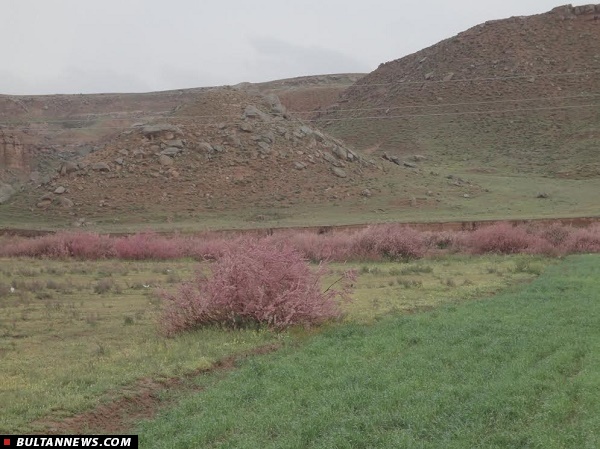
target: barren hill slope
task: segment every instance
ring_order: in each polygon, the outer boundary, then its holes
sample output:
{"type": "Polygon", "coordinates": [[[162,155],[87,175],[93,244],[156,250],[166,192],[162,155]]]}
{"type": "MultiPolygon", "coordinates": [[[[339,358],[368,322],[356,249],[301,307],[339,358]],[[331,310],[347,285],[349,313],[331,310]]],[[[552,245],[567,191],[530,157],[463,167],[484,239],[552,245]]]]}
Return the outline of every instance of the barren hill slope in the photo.
{"type": "Polygon", "coordinates": [[[197,217],[206,212],[239,210],[254,211],[259,221],[261,211],[304,203],[316,204],[348,199],[356,200],[379,173],[376,166],[335,139],[290,117],[276,98],[249,94],[242,89],[230,88],[206,89],[196,100],[180,107],[167,117],[138,124],[114,137],[107,138],[97,150],[82,158],[64,163],[54,179],[36,189],[23,193],[12,206],[39,210],[48,218],[56,216],[132,218],[141,216],[166,218],[197,217]]]}
{"type": "MultiPolygon", "coordinates": [[[[12,160],[10,168],[6,164],[4,158],[0,156],[0,179],[27,178],[30,171],[44,171],[55,168],[61,159],[68,159],[92,150],[105,139],[117,135],[134,124],[167,116],[188,104],[200,102],[208,88],[195,88],[167,91],[143,93],[111,93],[101,94],[20,96],[0,95],[0,151],[12,160]],[[26,156],[23,163],[17,169],[14,162],[22,153],[26,156]],[[15,139],[19,146],[19,154],[13,154],[13,148],[9,143],[15,139]],[[10,174],[6,171],[10,169],[15,169],[10,174]]],[[[361,74],[335,74],[287,79],[255,84],[243,83],[237,88],[251,92],[277,95],[289,110],[310,110],[324,108],[334,102],[339,94],[362,76],[361,74]]]]}
{"type": "Polygon", "coordinates": [[[338,105],[315,117],[316,124],[362,149],[425,154],[440,162],[465,166],[491,166],[502,169],[567,176],[594,176],[600,174],[600,52],[600,4],[579,7],[563,6],[544,14],[487,22],[404,58],[385,63],[343,93],[338,105]]]}
{"type": "Polygon", "coordinates": [[[366,74],[355,73],[350,74],[338,74],[307,76],[253,84],[259,91],[268,94],[274,94],[278,96],[282,104],[290,111],[299,114],[303,117],[307,116],[306,111],[315,111],[325,109],[336,103],[340,95],[348,88],[362,78],[366,74]]]}

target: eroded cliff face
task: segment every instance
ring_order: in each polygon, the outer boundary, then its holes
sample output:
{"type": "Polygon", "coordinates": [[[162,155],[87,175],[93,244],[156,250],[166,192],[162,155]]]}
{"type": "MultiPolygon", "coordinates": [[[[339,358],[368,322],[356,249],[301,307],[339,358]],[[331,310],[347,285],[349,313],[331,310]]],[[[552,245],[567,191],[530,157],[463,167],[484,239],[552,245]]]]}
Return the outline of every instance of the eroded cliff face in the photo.
{"type": "Polygon", "coordinates": [[[9,131],[0,129],[0,172],[4,172],[9,171],[16,175],[17,173],[25,175],[29,173],[31,168],[30,166],[31,162],[29,153],[17,136],[9,131]]]}

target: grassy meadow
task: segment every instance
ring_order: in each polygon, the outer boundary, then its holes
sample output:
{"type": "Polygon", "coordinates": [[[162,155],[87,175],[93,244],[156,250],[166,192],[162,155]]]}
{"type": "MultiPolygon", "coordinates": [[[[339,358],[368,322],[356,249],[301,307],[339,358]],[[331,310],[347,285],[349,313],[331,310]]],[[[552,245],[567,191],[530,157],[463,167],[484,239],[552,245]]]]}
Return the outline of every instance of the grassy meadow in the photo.
{"type": "MultiPolygon", "coordinates": [[[[315,332],[296,329],[280,333],[246,330],[234,332],[210,328],[182,334],[174,338],[166,338],[158,333],[157,322],[162,300],[157,293],[161,289],[174,289],[179,282],[190,278],[198,262],[182,260],[160,262],[103,260],[94,261],[0,258],[0,368],[0,432],[26,432],[43,430],[45,421],[59,420],[110,401],[134,390],[136,384],[145,379],[166,379],[210,367],[222,358],[273,343],[286,345],[304,340],[315,332]]],[[[353,267],[359,272],[352,303],[344,305],[344,323],[372,324],[386,316],[429,309],[448,303],[456,303],[490,294],[535,278],[555,259],[523,255],[470,257],[458,255],[448,255],[406,263],[378,262],[331,265],[332,275],[322,282],[325,288],[343,271],[353,267]]]]}
{"type": "MultiPolygon", "coordinates": [[[[443,305],[425,313],[390,315],[372,325],[350,324],[329,328],[300,347],[291,346],[276,353],[247,360],[224,379],[217,379],[207,391],[185,398],[176,407],[137,427],[144,448],[399,448],[544,448],[597,448],[600,444],[600,359],[597,349],[600,345],[600,257],[596,255],[574,256],[549,269],[528,285],[479,300],[443,305]]],[[[475,260],[481,267],[487,262],[475,260]]]]}

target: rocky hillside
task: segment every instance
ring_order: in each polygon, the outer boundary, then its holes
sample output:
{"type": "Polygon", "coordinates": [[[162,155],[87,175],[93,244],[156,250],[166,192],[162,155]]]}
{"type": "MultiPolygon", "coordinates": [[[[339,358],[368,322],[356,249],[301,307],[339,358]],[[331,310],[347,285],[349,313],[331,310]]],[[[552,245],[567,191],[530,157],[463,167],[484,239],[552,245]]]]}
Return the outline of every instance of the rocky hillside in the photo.
{"type": "Polygon", "coordinates": [[[545,14],[487,22],[404,58],[385,63],[343,93],[338,104],[313,118],[318,125],[364,150],[374,152],[421,153],[441,162],[491,166],[501,169],[549,173],[560,176],[600,176],[599,152],[600,141],[600,5],[557,7],[545,14]]]}
{"type": "Polygon", "coordinates": [[[284,207],[302,203],[324,203],[369,195],[370,180],[376,179],[380,169],[343,143],[290,116],[284,106],[273,96],[251,95],[242,89],[230,88],[206,89],[196,102],[179,107],[175,113],[161,119],[136,124],[118,135],[103,142],[97,150],[81,158],[63,163],[53,180],[19,197],[22,207],[34,207],[51,215],[95,217],[98,213],[115,217],[122,215],[189,214],[246,208],[258,211],[274,207],[284,207]]]}
{"type": "MultiPolygon", "coordinates": [[[[0,179],[16,181],[14,170],[18,168],[18,178],[27,177],[30,171],[42,178],[65,161],[97,149],[104,140],[114,137],[137,123],[142,123],[170,116],[173,112],[202,100],[206,91],[212,88],[196,88],[149,93],[19,96],[0,95],[0,129],[0,179]],[[27,155],[26,160],[20,162],[21,155],[27,155]],[[16,139],[16,147],[11,143],[10,139],[16,139]]],[[[288,110],[309,111],[328,107],[343,90],[359,79],[362,74],[340,74],[296,78],[256,84],[244,83],[235,87],[253,94],[267,94],[278,97],[288,110]]]]}

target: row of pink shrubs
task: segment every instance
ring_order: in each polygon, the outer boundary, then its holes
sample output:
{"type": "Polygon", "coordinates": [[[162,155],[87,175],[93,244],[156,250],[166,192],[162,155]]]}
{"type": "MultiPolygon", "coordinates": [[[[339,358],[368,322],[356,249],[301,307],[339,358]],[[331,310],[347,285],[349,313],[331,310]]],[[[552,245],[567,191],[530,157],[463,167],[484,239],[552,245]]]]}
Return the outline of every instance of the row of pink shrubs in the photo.
{"type": "MultiPolygon", "coordinates": [[[[456,252],[472,254],[496,253],[501,254],[523,253],[552,255],[556,256],[573,253],[600,252],[600,224],[585,228],[575,228],[556,224],[545,227],[503,224],[496,224],[468,232],[442,232],[419,231],[397,224],[371,225],[356,232],[341,231],[319,234],[303,231],[281,231],[271,236],[253,238],[256,242],[269,243],[288,243],[308,259],[315,262],[322,261],[379,260],[383,259],[402,260],[415,259],[442,252],[456,252]]],[[[197,260],[218,259],[231,247],[235,247],[248,238],[240,235],[229,236],[213,233],[192,237],[179,235],[168,237],[149,232],[123,237],[112,237],[100,234],[79,232],[65,232],[33,238],[14,238],[0,242],[0,257],[24,256],[29,257],[95,259],[116,258],[130,260],[162,260],[180,258],[192,258],[197,260]]]]}

